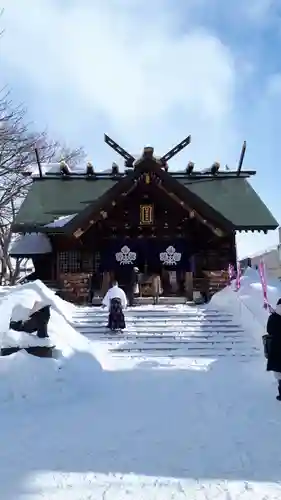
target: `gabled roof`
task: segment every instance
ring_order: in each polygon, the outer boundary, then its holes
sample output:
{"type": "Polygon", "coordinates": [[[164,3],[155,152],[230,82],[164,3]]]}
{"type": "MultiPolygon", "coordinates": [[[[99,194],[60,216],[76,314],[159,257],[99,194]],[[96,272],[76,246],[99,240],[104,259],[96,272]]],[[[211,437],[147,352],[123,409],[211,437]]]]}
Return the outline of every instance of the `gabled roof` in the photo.
{"type": "MultiPolygon", "coordinates": [[[[16,217],[13,227],[14,232],[24,232],[39,229],[43,232],[61,233],[70,232],[81,226],[85,220],[104,207],[111,200],[117,199],[122,192],[126,192],[141,173],[148,169],[147,161],[143,166],[132,171],[115,176],[108,174],[98,174],[92,178],[88,178],[84,175],[70,176],[65,178],[45,175],[42,179],[35,179],[16,217]],[[63,216],[72,216],[77,213],[64,224],[56,224],[55,220],[63,216]]],[[[222,227],[240,230],[266,230],[278,228],[278,223],[247,180],[246,175],[242,174],[238,177],[232,173],[224,172],[214,176],[197,174],[189,176],[181,172],[168,173],[150,160],[149,170],[157,173],[165,185],[187,203],[207,218],[220,223],[222,227]]]]}
{"type": "Polygon", "coordinates": [[[108,208],[111,202],[116,202],[119,196],[136,187],[135,181],[144,173],[149,172],[157,175],[166,191],[174,194],[187,203],[193,209],[206,219],[216,222],[224,229],[232,229],[232,223],[225,218],[223,213],[219,212],[208,204],[199,196],[181,183],[167,172],[159,167],[155,162],[148,160],[142,164],[136,169],[117,183],[106,193],[97,200],[90,204],[65,226],[65,231],[72,233],[81,228],[85,229],[88,225],[90,219],[94,220],[96,214],[100,220],[100,212],[108,208]]]}

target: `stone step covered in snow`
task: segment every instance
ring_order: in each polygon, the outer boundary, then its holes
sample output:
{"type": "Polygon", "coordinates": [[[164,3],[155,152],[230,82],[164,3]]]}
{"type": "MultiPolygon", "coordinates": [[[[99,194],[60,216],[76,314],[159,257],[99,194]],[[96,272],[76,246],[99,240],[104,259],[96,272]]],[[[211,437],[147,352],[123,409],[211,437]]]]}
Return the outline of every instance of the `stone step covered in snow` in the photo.
{"type": "Polygon", "coordinates": [[[260,346],[255,345],[254,340],[249,337],[231,314],[206,306],[191,307],[187,306],[174,306],[166,307],[159,306],[139,306],[125,310],[126,328],[122,333],[113,333],[106,328],[108,315],[107,311],[101,308],[89,307],[81,307],[76,309],[73,318],[73,324],[78,331],[94,342],[105,345],[112,356],[117,358],[128,357],[166,357],[173,358],[224,357],[224,356],[245,358],[260,355],[261,350],[260,346]]]}

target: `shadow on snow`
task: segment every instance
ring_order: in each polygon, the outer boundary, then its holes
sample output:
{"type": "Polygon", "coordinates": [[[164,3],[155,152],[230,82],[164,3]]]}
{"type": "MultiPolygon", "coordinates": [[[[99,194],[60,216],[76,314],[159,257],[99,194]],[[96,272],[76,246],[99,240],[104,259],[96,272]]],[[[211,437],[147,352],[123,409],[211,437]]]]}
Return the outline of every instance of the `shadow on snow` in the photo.
{"type": "MultiPolygon", "coordinates": [[[[271,482],[279,481],[281,468],[280,451],[281,420],[280,406],[274,399],[275,394],[271,379],[264,374],[264,365],[260,359],[247,363],[239,363],[232,360],[220,360],[213,363],[208,370],[151,370],[142,369],[114,372],[91,371],[89,355],[85,354],[85,371],[69,370],[70,366],[75,366],[75,359],[71,359],[60,372],[57,386],[63,387],[67,384],[67,391],[53,388],[54,394],[50,395],[50,386],[42,387],[44,394],[19,404],[10,402],[2,410],[0,461],[1,497],[15,500],[22,494],[28,494],[26,483],[30,477],[44,471],[52,471],[84,473],[113,473],[193,479],[271,482]]],[[[81,366],[81,354],[77,365],[81,366]]]]}

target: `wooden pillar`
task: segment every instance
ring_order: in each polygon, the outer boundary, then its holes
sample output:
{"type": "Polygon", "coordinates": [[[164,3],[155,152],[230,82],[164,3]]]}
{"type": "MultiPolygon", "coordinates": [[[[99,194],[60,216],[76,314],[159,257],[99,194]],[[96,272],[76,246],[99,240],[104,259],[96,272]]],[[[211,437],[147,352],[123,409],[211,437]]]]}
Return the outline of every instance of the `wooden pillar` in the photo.
{"type": "Polygon", "coordinates": [[[102,285],[101,293],[102,297],[104,297],[108,290],[110,285],[111,275],[110,277],[110,272],[105,271],[103,274],[102,285]]]}
{"type": "Polygon", "coordinates": [[[186,296],[189,301],[192,301],[193,299],[193,272],[186,272],[185,275],[185,288],[186,296]]]}

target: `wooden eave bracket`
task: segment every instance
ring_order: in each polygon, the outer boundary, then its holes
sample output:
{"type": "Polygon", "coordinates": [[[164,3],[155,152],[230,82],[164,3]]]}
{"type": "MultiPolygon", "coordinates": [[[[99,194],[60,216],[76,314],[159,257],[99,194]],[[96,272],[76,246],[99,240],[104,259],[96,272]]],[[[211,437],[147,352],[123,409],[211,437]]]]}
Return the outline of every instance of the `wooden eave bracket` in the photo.
{"type": "Polygon", "coordinates": [[[195,210],[191,207],[185,202],[181,200],[178,196],[171,192],[169,192],[160,184],[158,187],[171,197],[190,214],[193,214],[193,218],[194,216],[199,222],[203,224],[211,230],[216,236],[221,237],[225,236],[225,234],[221,229],[216,227],[211,223],[209,222],[195,210]]]}

